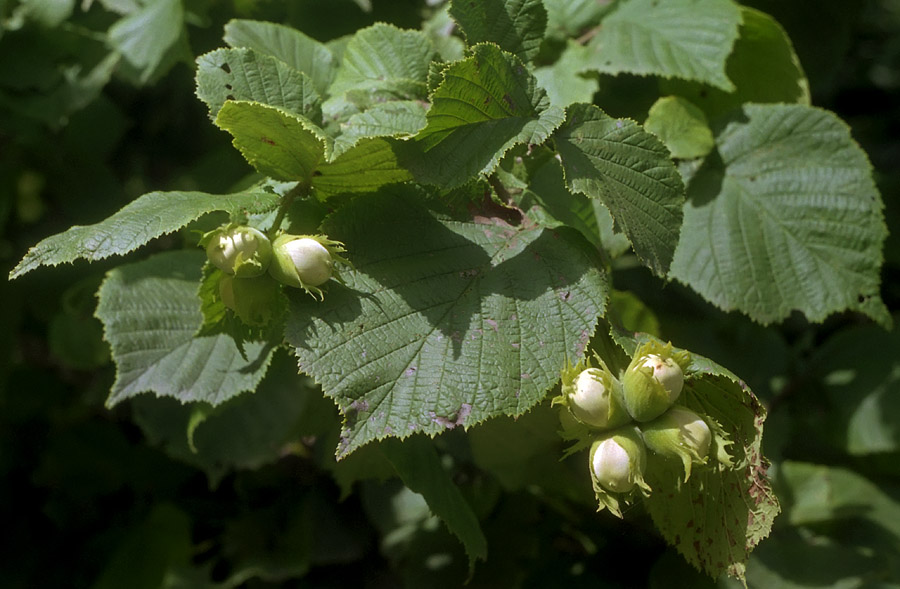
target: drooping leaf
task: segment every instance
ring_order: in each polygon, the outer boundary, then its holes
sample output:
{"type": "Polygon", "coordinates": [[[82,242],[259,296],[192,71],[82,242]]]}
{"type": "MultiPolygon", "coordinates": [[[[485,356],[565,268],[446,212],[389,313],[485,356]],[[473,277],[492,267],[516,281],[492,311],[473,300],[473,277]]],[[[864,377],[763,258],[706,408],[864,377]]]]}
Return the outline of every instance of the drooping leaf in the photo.
{"type": "Polygon", "coordinates": [[[274,347],[261,342],[250,342],[245,345],[247,359],[243,358],[231,337],[224,335],[194,337],[202,321],[197,290],[205,257],[200,250],[182,250],[159,254],[140,262],[121,266],[109,272],[98,293],[99,303],[95,314],[104,324],[105,334],[118,372],[106,405],[111,406],[141,393],[152,392],[159,396],[175,397],[183,402],[200,401],[217,405],[243,392],[254,390],[266,372],[274,347]]]}
{"type": "Polygon", "coordinates": [[[514,54],[524,62],[529,62],[538,54],[547,23],[547,13],[541,0],[484,0],[477,2],[466,0],[453,0],[450,5],[450,15],[458,23],[470,46],[486,42],[496,43],[500,48],[514,54]]]}
{"type": "Polygon", "coordinates": [[[419,101],[391,101],[377,104],[360,113],[354,114],[344,123],[340,125],[341,134],[336,138],[334,146],[334,157],[338,156],[358,143],[362,138],[389,137],[405,139],[416,135],[426,124],[426,105],[419,101]]]}
{"type": "Polygon", "coordinates": [[[645,129],[660,138],[675,158],[688,159],[702,157],[708,154],[716,144],[703,111],[684,98],[673,96],[668,96],[659,99],[651,108],[644,125],[645,129]]]}
{"type": "MultiPolygon", "coordinates": [[[[678,461],[668,461],[652,455],[645,477],[653,492],[643,501],[655,524],[667,542],[671,544],[692,564],[713,577],[726,573],[743,580],[748,555],[769,533],[780,506],[766,476],[768,463],[760,452],[766,410],[753,393],[731,372],[708,359],[692,353],[691,363],[685,371],[684,388],[677,402],[702,416],[713,431],[715,439],[709,466],[695,466],[688,481],[682,483],[683,472],[678,461]]],[[[611,337],[631,356],[638,344],[649,339],[644,333],[635,338],[614,330],[611,337]]]]}
{"type": "Polygon", "coordinates": [[[812,321],[820,321],[832,313],[848,309],[860,311],[887,325],[891,320],[879,296],[881,248],[886,236],[881,200],[871,175],[871,166],[844,123],[826,111],[798,105],[747,105],[729,119],[717,135],[717,157],[710,156],[690,183],[682,233],[670,274],[724,310],[740,310],[761,323],[779,321],[798,309],[812,321]]]}
{"type": "Polygon", "coordinates": [[[297,30],[281,24],[240,19],[233,19],[225,25],[224,41],[233,47],[245,47],[253,49],[262,54],[274,57],[306,75],[312,80],[319,95],[324,96],[332,82],[337,71],[338,61],[332,51],[325,45],[297,30]]]}
{"type": "Polygon", "coordinates": [[[451,532],[462,542],[469,560],[470,572],[473,568],[476,560],[485,560],[487,556],[487,543],[477,517],[448,473],[443,467],[431,441],[421,436],[414,436],[402,442],[395,440],[387,440],[381,444],[380,448],[403,482],[409,489],[423,496],[431,512],[443,520],[451,532]]]}
{"type": "Polygon", "coordinates": [[[222,106],[216,118],[216,125],[230,133],[234,138],[233,143],[249,163],[261,173],[278,180],[310,183],[315,168],[326,159],[330,151],[330,142],[322,130],[306,118],[275,107],[253,102],[229,101],[222,106]]]}
{"type": "Polygon", "coordinates": [[[493,416],[522,414],[541,400],[568,360],[576,362],[606,305],[607,283],[588,247],[576,233],[512,225],[487,211],[454,214],[424,206],[422,194],[410,188],[394,187],[344,206],[324,225],[326,234],[344,243],[355,269],[344,273],[346,287],[332,283],[322,304],[307,297],[295,297],[286,329],[287,340],[296,350],[301,370],[313,376],[338,405],[346,421],[337,455],[343,456],[372,440],[393,436],[404,438],[417,431],[433,434],[458,426],[469,426],[493,416]]]}
{"type": "Polygon", "coordinates": [[[718,117],[746,102],[765,103],[791,103],[810,104],[809,86],[802,67],[789,38],[780,24],[768,15],[748,7],[741,7],[742,23],[739,30],[739,37],[726,64],[726,74],[736,88],[731,92],[705,84],[683,80],[664,80],[660,83],[664,93],[683,96],[705,111],[710,118],[718,117]]]}
{"type": "Polygon", "coordinates": [[[226,100],[253,101],[281,108],[316,122],[321,122],[321,99],[311,78],[274,57],[260,54],[250,48],[235,49],[218,49],[197,58],[197,96],[209,106],[211,116],[215,117],[226,100]]]}
{"type": "Polygon", "coordinates": [[[472,47],[472,56],[449,66],[443,71],[443,80],[432,96],[432,105],[427,114],[427,126],[416,136],[416,146],[422,152],[409,164],[418,181],[449,188],[460,186],[477,174],[490,174],[507,150],[518,144],[538,145],[544,142],[552,131],[562,123],[564,115],[563,109],[551,105],[545,93],[518,58],[499,49],[495,45],[483,44],[472,47]]]}
{"type": "Polygon", "coordinates": [[[627,73],[696,80],[729,91],[735,88],[725,73],[725,64],[737,37],[741,14],[738,6],[729,0],[621,0],[614,11],[604,17],[597,33],[589,43],[582,69],[612,74],[627,73]]]}
{"type": "Polygon", "coordinates": [[[635,252],[644,264],[660,275],[666,275],[675,250],[681,225],[684,189],[678,172],[671,160],[667,149],[655,136],[645,131],[632,120],[614,119],[595,106],[586,104],[577,104],[569,107],[566,122],[553,136],[563,164],[567,183],[570,189],[601,200],[611,212],[616,223],[630,240],[635,252]]]}
{"type": "Polygon", "coordinates": [[[139,73],[140,82],[147,82],[156,74],[184,33],[184,9],[181,0],[157,0],[145,4],[137,10],[125,16],[111,26],[107,34],[110,43],[139,73]]]}
{"type": "Polygon", "coordinates": [[[386,23],[378,23],[356,33],[347,44],[342,61],[329,91],[332,96],[354,90],[379,93],[399,100],[424,99],[427,94],[427,79],[429,64],[437,55],[426,35],[420,31],[402,30],[386,23]]]}
{"type": "Polygon", "coordinates": [[[30,249],[19,263],[10,273],[10,280],[43,265],[54,266],[63,263],[69,263],[79,259],[94,261],[131,252],[155,238],[178,230],[206,213],[222,210],[235,213],[240,211],[257,212],[273,209],[279,204],[279,195],[252,188],[248,191],[226,195],[215,195],[197,192],[154,192],[143,195],[103,221],[90,226],[74,226],[62,233],[46,238],[30,249]]]}

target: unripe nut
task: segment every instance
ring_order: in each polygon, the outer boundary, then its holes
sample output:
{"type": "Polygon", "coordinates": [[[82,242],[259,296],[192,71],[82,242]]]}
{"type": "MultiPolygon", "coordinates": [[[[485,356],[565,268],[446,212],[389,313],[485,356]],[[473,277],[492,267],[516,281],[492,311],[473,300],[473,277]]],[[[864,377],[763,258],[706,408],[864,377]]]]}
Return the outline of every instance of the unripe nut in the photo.
{"type": "Polygon", "coordinates": [[[633,428],[622,428],[615,434],[597,440],[592,444],[589,456],[592,479],[607,491],[614,493],[627,493],[639,484],[643,485],[643,476],[646,460],[646,451],[639,437],[633,433],[633,428]]]}
{"type": "Polygon", "coordinates": [[[569,396],[568,406],[573,415],[580,421],[589,426],[597,428],[605,428],[610,426],[610,417],[613,389],[618,384],[611,375],[598,368],[588,368],[580,373],[576,378],[569,396]]]}
{"type": "Polygon", "coordinates": [[[227,274],[245,278],[259,276],[267,270],[271,261],[273,252],[272,245],[267,236],[257,229],[246,226],[230,226],[213,231],[205,236],[207,256],[211,263],[227,274]]]}
{"type": "Polygon", "coordinates": [[[270,274],[282,283],[299,288],[317,287],[328,281],[332,276],[334,268],[334,262],[330,251],[320,242],[314,238],[284,234],[275,239],[273,244],[275,255],[275,261],[270,267],[270,274]]]}
{"type": "Polygon", "coordinates": [[[650,450],[657,454],[669,457],[679,458],[683,463],[686,481],[690,476],[692,463],[705,463],[709,454],[712,441],[712,433],[706,421],[695,412],[680,406],[675,406],[656,419],[641,426],[642,434],[645,443],[650,450]]]}
{"type": "Polygon", "coordinates": [[[678,399],[684,384],[684,368],[690,361],[688,352],[673,352],[671,344],[663,344],[653,341],[643,345],[636,352],[622,379],[623,390],[622,399],[627,411],[636,421],[643,422],[650,421],[663,414],[678,399]]]}

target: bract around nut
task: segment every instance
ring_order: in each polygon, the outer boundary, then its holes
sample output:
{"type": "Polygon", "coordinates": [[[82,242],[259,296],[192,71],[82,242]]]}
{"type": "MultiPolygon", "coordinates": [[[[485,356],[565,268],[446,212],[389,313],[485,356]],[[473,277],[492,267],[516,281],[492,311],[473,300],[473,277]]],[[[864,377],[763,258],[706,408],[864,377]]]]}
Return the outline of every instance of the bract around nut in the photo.
{"type": "Polygon", "coordinates": [[[215,266],[227,274],[245,278],[259,276],[266,272],[272,260],[273,252],[272,244],[266,235],[253,227],[230,224],[204,234],[199,243],[205,248],[209,261],[215,266]]]}
{"type": "Polygon", "coordinates": [[[561,394],[553,399],[553,404],[563,405],[577,422],[593,429],[602,430],[615,428],[629,422],[630,418],[621,403],[621,384],[608,368],[601,358],[595,354],[593,359],[586,357],[575,366],[563,370],[561,377],[561,394]]]}
{"type": "Polygon", "coordinates": [[[219,281],[219,295],[224,305],[233,311],[238,318],[247,325],[253,327],[263,327],[269,324],[275,316],[280,308],[278,298],[282,296],[280,285],[269,277],[265,275],[251,278],[238,278],[224,273],[219,281]]]}
{"type": "Polygon", "coordinates": [[[636,421],[643,422],[650,421],[661,415],[674,404],[682,391],[684,380],[684,370],[690,365],[690,354],[685,351],[674,351],[671,343],[664,344],[654,339],[639,346],[622,378],[622,401],[627,411],[636,421]]]}
{"type": "Polygon", "coordinates": [[[691,477],[692,465],[707,464],[712,440],[712,433],[706,421],[698,414],[684,407],[674,406],[661,416],[640,426],[641,432],[647,448],[656,454],[682,460],[686,481],[691,477]]]}
{"type": "Polygon", "coordinates": [[[639,432],[635,426],[629,425],[604,433],[591,444],[589,455],[589,467],[594,491],[599,504],[599,510],[606,508],[618,517],[623,517],[622,507],[630,503],[637,492],[650,495],[651,489],[644,479],[646,464],[646,450],[639,432]]]}
{"type": "Polygon", "coordinates": [[[338,271],[339,265],[349,265],[348,261],[339,254],[345,251],[342,243],[331,240],[321,235],[303,235],[281,234],[273,242],[274,258],[269,267],[269,274],[279,282],[288,286],[302,289],[314,297],[322,301],[324,294],[320,287],[332,278],[339,278],[338,271]]]}

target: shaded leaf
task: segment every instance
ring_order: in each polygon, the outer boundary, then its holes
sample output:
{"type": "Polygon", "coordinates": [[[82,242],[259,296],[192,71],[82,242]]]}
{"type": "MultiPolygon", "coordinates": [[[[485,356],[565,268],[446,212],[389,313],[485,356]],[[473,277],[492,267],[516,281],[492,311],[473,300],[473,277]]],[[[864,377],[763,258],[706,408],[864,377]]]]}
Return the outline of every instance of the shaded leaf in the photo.
{"type": "Polygon", "coordinates": [[[318,167],[312,182],[317,198],[324,199],[336,194],[345,193],[363,193],[372,192],[385,185],[412,180],[412,175],[403,164],[402,154],[398,154],[397,143],[382,138],[365,138],[333,160],[318,167]]]}
{"type": "Polygon", "coordinates": [[[98,293],[99,303],[95,314],[104,324],[105,336],[111,347],[118,372],[106,405],[112,406],[127,398],[147,392],[176,398],[183,402],[202,401],[217,405],[243,392],[254,390],[266,372],[274,347],[260,342],[246,343],[247,360],[243,358],[231,337],[224,335],[193,337],[203,321],[197,291],[205,256],[200,250],[183,250],[159,254],[140,262],[121,266],[109,272],[98,293]]]}
{"type": "Polygon", "coordinates": [[[644,264],[660,275],[666,275],[675,250],[682,221],[683,187],[679,173],[670,159],[668,151],[656,137],[646,132],[636,122],[626,119],[614,119],[595,106],[586,104],[577,104],[569,107],[566,122],[555,134],[554,139],[564,167],[566,180],[570,190],[600,199],[612,214],[617,225],[630,240],[635,252],[644,264]]]}
{"type": "Polygon", "coordinates": [[[259,212],[276,208],[280,199],[279,195],[252,188],[248,191],[226,195],[214,195],[197,192],[151,192],[136,199],[105,220],[89,226],[74,226],[62,233],[46,238],[30,249],[19,263],[10,273],[10,280],[43,265],[54,266],[63,263],[69,263],[79,259],[94,261],[131,252],[155,238],[178,230],[206,213],[223,210],[233,213],[244,212],[259,212]]]}
{"type": "Polygon", "coordinates": [[[852,139],[845,124],[826,111],[798,105],[747,105],[731,118],[717,134],[717,157],[710,156],[690,183],[682,233],[670,274],[725,310],[740,310],[763,324],[781,320],[797,309],[811,320],[820,321],[832,313],[846,309],[857,310],[886,325],[891,320],[879,296],[881,249],[886,235],[881,202],[866,155],[852,139]]]}
{"type": "Polygon", "coordinates": [[[107,34],[110,44],[125,57],[128,62],[138,70],[140,81],[144,84],[152,78],[184,34],[184,12],[182,0],[157,0],[147,3],[137,10],[128,14],[111,26],[107,34]]]}
{"type": "Polygon", "coordinates": [[[343,456],[372,440],[392,436],[404,438],[419,430],[432,435],[457,426],[467,427],[496,415],[519,415],[537,404],[556,381],[567,360],[577,361],[606,303],[606,279],[583,240],[575,233],[512,225],[484,210],[460,215],[422,205],[423,195],[410,188],[396,187],[344,206],[325,224],[324,231],[345,243],[355,269],[345,273],[346,288],[332,283],[323,303],[296,296],[286,330],[287,341],[296,348],[301,370],[313,376],[335,400],[346,420],[338,455],[343,456]]]}
{"type": "Polygon", "coordinates": [[[341,134],[335,139],[334,150],[335,158],[355,145],[363,138],[385,137],[408,138],[417,134],[426,124],[426,104],[418,101],[391,101],[377,104],[360,113],[354,114],[345,122],[340,125],[341,134]]]}
{"type": "Polygon", "coordinates": [[[415,436],[402,442],[395,440],[387,440],[379,446],[382,451],[394,468],[406,487],[423,496],[431,512],[442,520],[448,528],[463,544],[469,559],[470,572],[473,568],[476,560],[485,560],[487,556],[487,542],[482,532],[478,519],[456,485],[444,469],[431,441],[421,436],[415,436]]]}

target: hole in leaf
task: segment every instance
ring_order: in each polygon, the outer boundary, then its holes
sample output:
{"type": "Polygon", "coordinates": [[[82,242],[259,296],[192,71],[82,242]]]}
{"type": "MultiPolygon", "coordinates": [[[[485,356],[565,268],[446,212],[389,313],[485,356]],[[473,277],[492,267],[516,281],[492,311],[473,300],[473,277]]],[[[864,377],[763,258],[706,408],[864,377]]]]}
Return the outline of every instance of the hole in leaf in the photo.
{"type": "Polygon", "coordinates": [[[230,74],[231,72],[230,66],[226,63],[224,63],[220,65],[220,68],[225,72],[230,74]]]}

